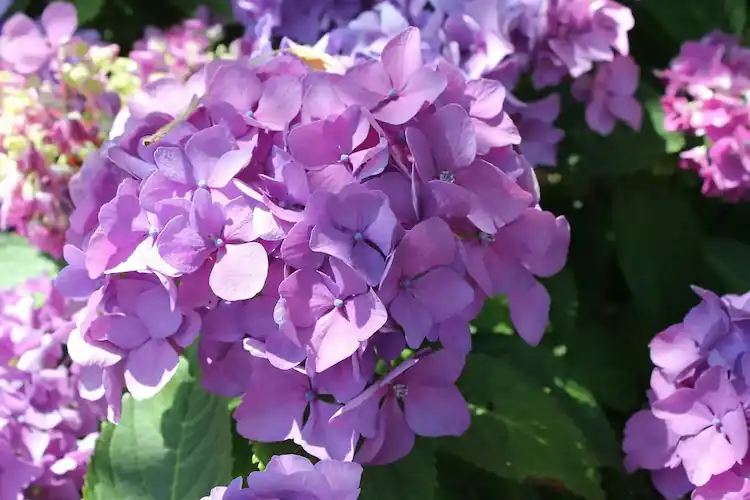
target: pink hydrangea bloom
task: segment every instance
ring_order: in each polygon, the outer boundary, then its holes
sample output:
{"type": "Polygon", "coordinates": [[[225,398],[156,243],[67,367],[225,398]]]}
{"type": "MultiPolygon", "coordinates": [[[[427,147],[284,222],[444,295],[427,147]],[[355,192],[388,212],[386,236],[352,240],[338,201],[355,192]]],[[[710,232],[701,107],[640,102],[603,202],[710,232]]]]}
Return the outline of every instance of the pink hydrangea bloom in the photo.
{"type": "Polygon", "coordinates": [[[750,191],[750,159],[748,155],[747,138],[750,133],[747,126],[748,121],[747,98],[750,87],[750,76],[747,69],[750,58],[750,50],[741,46],[738,39],[715,31],[700,40],[686,42],[681,49],[680,53],[661,74],[666,83],[666,92],[661,101],[665,111],[665,130],[692,135],[702,140],[704,144],[681,152],[681,167],[696,171],[703,179],[702,191],[706,196],[721,197],[732,202],[745,201],[750,191]]]}

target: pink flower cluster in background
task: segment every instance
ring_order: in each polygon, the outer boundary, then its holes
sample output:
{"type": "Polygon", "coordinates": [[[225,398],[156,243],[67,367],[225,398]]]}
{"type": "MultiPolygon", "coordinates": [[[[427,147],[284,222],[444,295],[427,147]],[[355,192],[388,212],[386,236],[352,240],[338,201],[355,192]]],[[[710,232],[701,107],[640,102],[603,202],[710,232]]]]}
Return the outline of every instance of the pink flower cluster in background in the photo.
{"type": "Polygon", "coordinates": [[[718,196],[734,202],[747,200],[750,193],[750,117],[747,104],[750,90],[750,49],[741,46],[738,38],[715,31],[698,41],[685,42],[680,53],[660,75],[666,81],[666,93],[662,100],[665,111],[665,130],[683,133],[698,139],[702,143],[680,153],[682,168],[695,170],[703,179],[702,192],[709,196],[718,196]]]}
{"type": "Polygon", "coordinates": [[[198,10],[194,18],[188,19],[166,30],[162,30],[152,27],[147,27],[144,34],[144,38],[136,42],[127,56],[139,66],[137,72],[143,84],[166,77],[171,77],[184,81],[204,65],[213,59],[213,46],[222,36],[222,28],[220,24],[211,23],[210,12],[205,7],[198,10]]]}
{"type": "Polygon", "coordinates": [[[750,345],[748,334],[750,327],[750,294],[718,297],[710,291],[694,288],[703,301],[687,314],[682,323],[671,326],[656,336],[650,344],[651,358],[656,366],[652,374],[649,395],[650,407],[633,415],[626,426],[623,448],[626,454],[626,465],[629,470],[646,469],[651,471],[654,484],[667,499],[678,499],[691,492],[693,500],[745,499],[750,493],[750,470],[747,465],[749,431],[747,409],[750,402],[750,345]]]}
{"type": "Polygon", "coordinates": [[[68,215],[72,210],[66,186],[88,152],[98,147],[108,132],[109,125],[119,109],[119,97],[107,88],[107,69],[117,57],[117,47],[91,43],[74,34],[77,25],[75,8],[70,4],[55,1],[47,7],[39,24],[20,13],[11,16],[5,23],[0,34],[0,103],[2,110],[0,127],[0,230],[12,228],[42,250],[57,258],[61,257],[68,215]]]}
{"type": "Polygon", "coordinates": [[[470,323],[489,296],[506,295],[515,329],[531,345],[539,342],[547,325],[550,297],[536,277],[554,275],[565,263],[570,236],[567,221],[540,208],[538,187],[531,164],[514,147],[522,140],[517,127],[503,110],[506,90],[497,80],[467,79],[450,62],[424,63],[420,31],[413,27],[399,33],[383,47],[381,59],[360,60],[340,74],[317,71],[293,54],[210,63],[184,83],[168,79],[151,83],[129,103],[129,117],[121,135],[90,155],[70,186],[75,205],[59,288],[69,297],[88,300],[67,345],[71,358],[99,375],[93,387],[106,395],[110,419],[117,420],[123,388],[140,400],[156,395],[176,371],[179,354],[197,339],[204,388],[226,397],[244,396],[234,415],[241,435],[264,443],[292,439],[315,457],[382,465],[409,454],[416,436],[461,435],[469,425],[469,408],[455,385],[471,346],[470,323]]]}
{"type": "Polygon", "coordinates": [[[168,75],[184,80],[212,58],[211,45],[221,34],[220,26],[209,27],[205,14],[164,32],[149,27],[145,39],[137,43],[129,58],[118,57],[119,47],[96,42],[96,34],[77,31],[76,8],[70,3],[52,2],[45,10],[38,22],[21,13],[14,14],[4,24],[0,33],[0,167],[0,230],[12,229],[25,237],[35,246],[56,258],[61,258],[73,205],[68,184],[89,153],[99,148],[110,133],[123,98],[130,96],[146,82],[168,75]]]}
{"type": "Polygon", "coordinates": [[[26,498],[64,500],[79,500],[88,458],[93,450],[98,431],[98,424],[105,407],[81,398],[81,390],[89,399],[97,400],[102,396],[85,391],[86,369],[72,364],[65,356],[63,347],[72,328],[70,304],[54,288],[50,278],[38,278],[10,290],[0,291],[0,491],[3,499],[26,498]]]}

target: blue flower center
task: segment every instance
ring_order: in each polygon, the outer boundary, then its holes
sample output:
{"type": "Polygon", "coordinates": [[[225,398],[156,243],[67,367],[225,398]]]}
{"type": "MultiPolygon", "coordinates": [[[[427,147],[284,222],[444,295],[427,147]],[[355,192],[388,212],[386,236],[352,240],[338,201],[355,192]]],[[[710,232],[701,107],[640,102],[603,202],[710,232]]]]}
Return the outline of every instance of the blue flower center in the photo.
{"type": "Polygon", "coordinates": [[[488,233],[483,232],[479,234],[479,238],[484,242],[494,242],[495,240],[495,235],[488,233]]]}
{"type": "Polygon", "coordinates": [[[453,183],[455,180],[455,175],[452,173],[448,171],[442,171],[439,175],[439,179],[444,182],[453,183]]]}
{"type": "Polygon", "coordinates": [[[408,278],[402,280],[401,284],[403,288],[410,288],[413,283],[412,279],[408,278]]]}
{"type": "Polygon", "coordinates": [[[198,180],[197,183],[198,188],[205,189],[207,186],[207,182],[204,180],[198,180]]]}
{"type": "Polygon", "coordinates": [[[159,234],[159,230],[158,229],[154,227],[150,227],[148,232],[149,236],[154,237],[155,237],[159,234]]]}
{"type": "Polygon", "coordinates": [[[348,154],[341,154],[339,160],[341,162],[348,162],[350,158],[348,154]]]}
{"type": "Polygon", "coordinates": [[[312,390],[308,390],[305,394],[305,398],[307,402],[310,402],[314,400],[315,398],[315,394],[312,390]]]}
{"type": "Polygon", "coordinates": [[[222,247],[225,243],[223,239],[221,238],[216,238],[214,242],[216,247],[222,247]]]}
{"type": "Polygon", "coordinates": [[[337,298],[333,302],[334,307],[339,308],[340,308],[343,306],[343,302],[342,300],[337,298]]]}
{"type": "Polygon", "coordinates": [[[390,99],[392,99],[396,97],[397,95],[397,90],[393,87],[389,89],[387,96],[390,99]]]}
{"type": "Polygon", "coordinates": [[[251,109],[251,111],[248,111],[246,114],[247,117],[253,119],[254,117],[254,113],[251,109]]]}
{"type": "Polygon", "coordinates": [[[362,233],[360,232],[358,232],[354,234],[354,239],[357,241],[363,241],[364,237],[362,233]]]}
{"type": "Polygon", "coordinates": [[[719,418],[715,417],[714,418],[712,421],[712,425],[716,427],[720,426],[721,424],[721,422],[719,418]]]}

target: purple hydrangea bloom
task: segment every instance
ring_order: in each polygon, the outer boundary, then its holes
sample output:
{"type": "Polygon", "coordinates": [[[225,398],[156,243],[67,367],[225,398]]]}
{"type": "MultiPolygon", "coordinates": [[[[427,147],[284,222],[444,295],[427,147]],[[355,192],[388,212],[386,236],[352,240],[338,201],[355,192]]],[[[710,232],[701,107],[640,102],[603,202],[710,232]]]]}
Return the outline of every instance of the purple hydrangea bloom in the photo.
{"type": "Polygon", "coordinates": [[[642,118],[642,109],[637,101],[633,96],[638,84],[639,68],[631,58],[623,56],[618,56],[610,63],[599,66],[594,77],[585,76],[578,79],[572,87],[573,95],[579,100],[587,102],[586,119],[589,126],[595,131],[603,135],[608,135],[614,130],[615,119],[620,119],[636,130],[640,129],[642,118]]]}
{"type": "Polygon", "coordinates": [[[87,463],[97,438],[98,420],[103,414],[100,394],[88,394],[91,403],[82,397],[85,393],[86,369],[65,359],[63,346],[73,326],[71,317],[77,306],[62,299],[49,278],[44,277],[24,283],[14,288],[0,292],[0,498],[14,500],[36,496],[72,500],[79,498],[87,463]]]}
{"type": "Polygon", "coordinates": [[[75,230],[70,232],[69,265],[60,276],[60,290],[87,302],[67,343],[71,357],[86,368],[86,396],[106,398],[109,418],[116,421],[124,388],[140,399],[155,395],[172,376],[180,352],[197,338],[204,388],[227,397],[243,397],[234,415],[240,433],[249,439],[267,441],[292,440],[317,458],[390,462],[408,453],[414,436],[460,435],[468,425],[468,409],[455,384],[471,346],[470,324],[489,295],[507,294],[514,324],[529,344],[538,342],[546,326],[550,297],[534,277],[554,275],[564,264],[570,237],[567,222],[540,208],[538,186],[531,164],[516,150],[523,133],[504,106],[510,97],[500,81],[468,80],[448,63],[425,63],[418,29],[408,27],[383,45],[381,60],[356,60],[341,72],[325,71],[327,59],[288,43],[284,51],[249,61],[212,61],[183,84],[170,79],[152,84],[129,102],[130,116],[101,153],[76,178],[75,230]],[[395,369],[389,369],[408,345],[419,354],[395,369]],[[397,444],[386,432],[399,429],[397,444]],[[96,194],[91,200],[83,197],[86,187],[96,194]],[[408,406],[403,414],[399,398],[408,406]]]}
{"type": "Polygon", "coordinates": [[[651,344],[651,356],[656,367],[651,378],[650,408],[637,413],[627,422],[623,447],[626,453],[626,465],[630,471],[639,468],[651,470],[654,484],[667,498],[678,498],[691,491],[694,498],[729,498],[745,489],[744,463],[748,452],[748,437],[750,433],[745,411],[748,397],[748,348],[745,322],[749,312],[747,295],[719,297],[709,291],[694,288],[703,301],[688,313],[682,323],[670,327],[656,336],[651,344]]]}
{"type": "Polygon", "coordinates": [[[313,465],[310,461],[303,457],[295,455],[277,455],[270,460],[264,471],[252,472],[247,479],[247,487],[243,488],[242,478],[237,478],[226,487],[217,487],[212,490],[210,495],[201,500],[254,500],[264,498],[303,498],[311,500],[356,500],[359,496],[359,485],[363,467],[355,463],[350,463],[333,460],[323,460],[313,465]]]}

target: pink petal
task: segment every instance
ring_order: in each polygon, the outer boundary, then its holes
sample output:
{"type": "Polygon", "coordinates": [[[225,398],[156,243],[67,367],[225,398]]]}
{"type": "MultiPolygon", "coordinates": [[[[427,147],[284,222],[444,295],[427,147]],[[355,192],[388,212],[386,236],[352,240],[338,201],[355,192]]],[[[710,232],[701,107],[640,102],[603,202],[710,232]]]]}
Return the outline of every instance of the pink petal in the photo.
{"type": "Polygon", "coordinates": [[[262,123],[265,128],[276,131],[284,130],[289,123],[295,118],[301,108],[302,98],[302,86],[300,81],[295,77],[283,75],[276,75],[269,78],[264,84],[263,92],[253,119],[262,123]]]}
{"type": "Polygon", "coordinates": [[[73,4],[65,2],[53,2],[46,7],[41,16],[41,22],[45,30],[48,39],[53,46],[59,46],[69,40],[74,33],[78,25],[76,9],[73,4]]]}
{"type": "Polygon", "coordinates": [[[447,85],[447,81],[444,75],[428,67],[422,67],[414,74],[410,78],[407,84],[396,98],[387,102],[379,108],[373,111],[373,115],[377,120],[394,125],[402,125],[410,120],[426,105],[432,104],[443,91],[447,85]]]}
{"type": "Polygon", "coordinates": [[[682,463],[691,482],[697,486],[703,486],[714,476],[726,471],[733,467],[737,462],[732,446],[723,435],[718,432],[712,425],[695,436],[682,440],[677,447],[677,453],[682,459],[682,463]]]}
{"type": "Polygon", "coordinates": [[[382,63],[390,77],[394,87],[397,91],[403,89],[409,80],[423,65],[420,30],[414,27],[409,27],[393,38],[387,43],[382,52],[382,63]]]}

